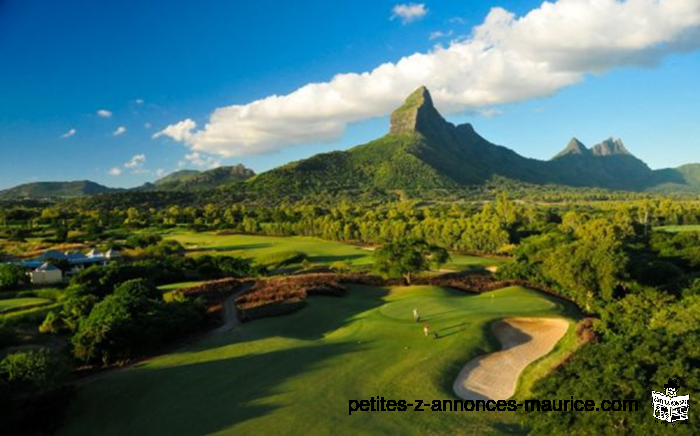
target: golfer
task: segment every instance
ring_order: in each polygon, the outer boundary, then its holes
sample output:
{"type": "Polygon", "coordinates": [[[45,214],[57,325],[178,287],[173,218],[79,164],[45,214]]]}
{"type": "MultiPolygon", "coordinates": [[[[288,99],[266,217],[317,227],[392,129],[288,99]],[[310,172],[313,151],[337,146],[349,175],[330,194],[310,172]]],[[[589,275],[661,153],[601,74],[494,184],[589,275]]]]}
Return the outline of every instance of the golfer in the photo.
{"type": "Polygon", "coordinates": [[[430,326],[427,322],[424,326],[423,330],[426,337],[429,335],[430,331],[430,326]]]}
{"type": "Polygon", "coordinates": [[[413,317],[415,322],[420,322],[420,316],[417,308],[414,308],[413,311],[413,317]]]}

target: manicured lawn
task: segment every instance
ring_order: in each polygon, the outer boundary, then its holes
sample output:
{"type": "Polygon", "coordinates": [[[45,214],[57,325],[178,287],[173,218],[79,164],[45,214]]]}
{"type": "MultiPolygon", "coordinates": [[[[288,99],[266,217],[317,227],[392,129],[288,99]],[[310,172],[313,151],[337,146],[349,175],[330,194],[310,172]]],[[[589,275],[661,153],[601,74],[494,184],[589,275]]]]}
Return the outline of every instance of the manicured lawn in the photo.
{"type": "Polygon", "coordinates": [[[62,435],[183,434],[408,434],[480,434],[486,432],[524,432],[513,412],[356,412],[349,416],[349,401],[379,396],[397,400],[455,399],[450,387],[462,366],[473,356],[498,349],[486,328],[489,321],[508,316],[578,316],[566,303],[535,291],[514,287],[476,296],[438,287],[419,287],[384,289],[355,286],[344,298],[310,297],[308,307],[291,315],[254,321],[229,332],[134,368],[117,373],[80,387],[75,401],[70,408],[62,435]],[[441,339],[424,338],[421,325],[412,320],[412,309],[417,308],[441,339]]]}
{"type": "Polygon", "coordinates": [[[672,225],[668,226],[663,226],[655,227],[654,230],[659,231],[663,231],[671,233],[688,232],[700,232],[700,225],[672,225]]]}
{"type": "Polygon", "coordinates": [[[13,298],[15,299],[0,300],[0,313],[2,313],[9,310],[13,310],[25,307],[36,306],[53,302],[47,299],[39,298],[13,298]]]}
{"type": "MultiPolygon", "coordinates": [[[[296,251],[306,253],[311,263],[328,265],[337,261],[344,261],[356,266],[371,266],[373,259],[373,253],[370,249],[343,243],[305,237],[277,237],[246,235],[217,235],[211,232],[197,233],[185,231],[177,231],[164,237],[176,240],[182,244],[189,250],[191,255],[211,254],[232,255],[256,258],[274,253],[296,251]]],[[[452,260],[443,268],[454,270],[460,270],[502,264],[503,260],[457,254],[453,254],[452,260]]]]}

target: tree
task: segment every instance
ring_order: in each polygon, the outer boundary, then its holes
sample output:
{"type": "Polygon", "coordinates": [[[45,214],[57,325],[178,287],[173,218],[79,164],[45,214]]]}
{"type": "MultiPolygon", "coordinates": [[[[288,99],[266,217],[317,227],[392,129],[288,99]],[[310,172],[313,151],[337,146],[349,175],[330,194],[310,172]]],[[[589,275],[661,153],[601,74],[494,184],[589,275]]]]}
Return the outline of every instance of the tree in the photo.
{"type": "Polygon", "coordinates": [[[29,280],[24,267],[18,265],[4,264],[0,264],[0,291],[10,290],[27,284],[29,280]]]}
{"type": "Polygon", "coordinates": [[[448,261],[450,257],[447,251],[442,248],[429,245],[423,241],[419,240],[404,239],[385,244],[376,250],[374,255],[375,265],[375,270],[384,277],[403,277],[410,286],[412,275],[419,272],[428,270],[432,267],[438,267],[448,261]]]}

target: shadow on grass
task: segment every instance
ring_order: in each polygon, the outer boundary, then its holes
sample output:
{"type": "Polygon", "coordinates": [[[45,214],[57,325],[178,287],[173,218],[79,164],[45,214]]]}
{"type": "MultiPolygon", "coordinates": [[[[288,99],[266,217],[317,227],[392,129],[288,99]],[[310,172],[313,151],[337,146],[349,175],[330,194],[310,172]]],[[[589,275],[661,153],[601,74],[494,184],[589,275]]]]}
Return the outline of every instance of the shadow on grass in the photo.
{"type": "Polygon", "coordinates": [[[361,350],[362,345],[343,343],[305,346],[271,352],[172,367],[131,371],[82,389],[70,412],[62,434],[108,435],[139,434],[164,434],[171,435],[212,434],[249,420],[264,416],[288,404],[293,398],[279,399],[274,396],[291,392],[284,384],[319,366],[326,360],[361,350]]]}
{"type": "Polygon", "coordinates": [[[245,348],[245,343],[275,337],[283,337],[308,341],[294,347],[200,362],[186,363],[178,366],[154,368],[156,361],[139,368],[116,374],[81,387],[60,434],[81,435],[166,434],[170,435],[215,433],[252,419],[259,418],[288,405],[293,398],[280,399],[277,395],[288,393],[303,395],[315,390],[312,386],[308,392],[294,391],[286,383],[320,367],[328,360],[362,351],[369,343],[333,343],[315,342],[328,334],[351,323],[355,317],[382,304],[389,290],[353,285],[345,298],[318,296],[309,297],[309,306],[290,315],[253,321],[232,332],[203,341],[179,352],[194,355],[199,352],[216,353],[216,349],[221,349],[221,354],[233,352],[225,349],[235,343],[245,348]]]}
{"type": "Polygon", "coordinates": [[[448,337],[466,330],[466,326],[469,325],[469,322],[464,322],[450,326],[444,327],[436,331],[440,338],[448,337]]]}
{"type": "Polygon", "coordinates": [[[348,262],[357,259],[367,257],[366,255],[360,254],[349,254],[347,255],[328,255],[310,256],[309,261],[316,263],[331,263],[340,261],[344,261],[348,262]]]}

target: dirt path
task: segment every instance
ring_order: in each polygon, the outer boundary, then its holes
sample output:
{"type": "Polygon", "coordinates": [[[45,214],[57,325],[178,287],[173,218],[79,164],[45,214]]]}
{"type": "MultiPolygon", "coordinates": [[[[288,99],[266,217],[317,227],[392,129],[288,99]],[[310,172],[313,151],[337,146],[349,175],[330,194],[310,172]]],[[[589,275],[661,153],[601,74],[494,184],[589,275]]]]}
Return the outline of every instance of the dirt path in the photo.
{"type": "Polygon", "coordinates": [[[494,333],[502,345],[502,350],[475,358],[466,364],[454,382],[453,389],[457,396],[466,400],[504,400],[509,398],[514,394],[520,374],[532,362],[549,353],[568,330],[569,324],[566,320],[553,318],[509,318],[495,322],[492,327],[494,333]]]}

